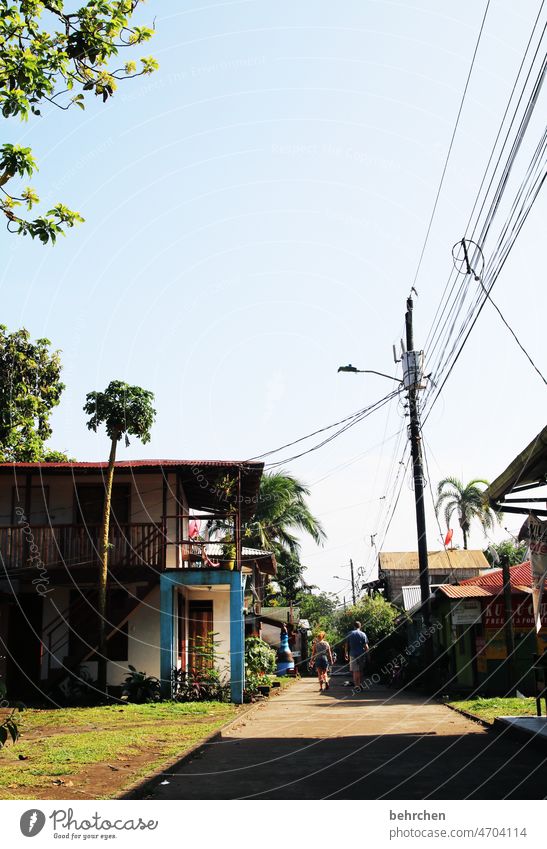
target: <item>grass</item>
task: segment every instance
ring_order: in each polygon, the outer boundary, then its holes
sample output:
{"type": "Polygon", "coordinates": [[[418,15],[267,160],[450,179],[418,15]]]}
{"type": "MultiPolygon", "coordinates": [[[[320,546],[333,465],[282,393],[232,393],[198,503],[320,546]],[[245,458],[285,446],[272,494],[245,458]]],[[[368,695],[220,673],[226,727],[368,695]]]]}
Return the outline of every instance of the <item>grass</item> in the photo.
{"type": "Polygon", "coordinates": [[[448,702],[449,705],[457,709],[466,711],[473,714],[484,721],[493,724],[495,718],[502,716],[523,716],[536,715],[536,703],[535,698],[477,698],[465,701],[458,701],[448,702]]]}
{"type": "Polygon", "coordinates": [[[124,787],[166,762],[179,756],[237,715],[237,707],[231,704],[211,702],[182,704],[165,702],[151,705],[118,705],[98,707],[46,710],[27,710],[19,715],[21,738],[15,746],[8,746],[0,751],[0,798],[19,799],[51,798],[52,789],[64,785],[73,789],[67,798],[112,798],[119,794],[124,787]]]}

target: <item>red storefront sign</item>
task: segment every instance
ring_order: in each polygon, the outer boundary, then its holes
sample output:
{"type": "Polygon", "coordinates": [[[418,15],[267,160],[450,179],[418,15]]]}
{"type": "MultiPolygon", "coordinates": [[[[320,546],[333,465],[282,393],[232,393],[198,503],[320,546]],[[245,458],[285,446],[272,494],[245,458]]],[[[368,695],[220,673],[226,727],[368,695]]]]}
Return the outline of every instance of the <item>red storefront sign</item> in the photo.
{"type": "MultiPolygon", "coordinates": [[[[532,598],[531,596],[524,598],[514,596],[512,599],[512,621],[514,629],[526,631],[531,630],[535,630],[535,623],[532,598]]],[[[496,628],[503,627],[505,621],[503,600],[499,598],[485,606],[483,617],[483,623],[485,628],[496,628]]],[[[541,606],[542,622],[543,627],[547,626],[547,602],[543,602],[541,606]]]]}

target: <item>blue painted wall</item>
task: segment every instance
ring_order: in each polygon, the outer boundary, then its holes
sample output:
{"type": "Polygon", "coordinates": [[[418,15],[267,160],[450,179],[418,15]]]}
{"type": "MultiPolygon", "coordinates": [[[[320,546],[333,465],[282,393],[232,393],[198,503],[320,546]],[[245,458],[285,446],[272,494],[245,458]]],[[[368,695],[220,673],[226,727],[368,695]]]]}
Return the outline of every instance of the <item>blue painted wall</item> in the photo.
{"type": "Polygon", "coordinates": [[[244,677],[244,618],[243,614],[244,592],[244,574],[237,571],[199,569],[201,570],[181,570],[164,572],[160,577],[160,672],[162,697],[171,698],[171,675],[175,662],[174,640],[176,611],[174,605],[177,586],[229,585],[230,591],[230,681],[232,702],[243,703],[244,677]]]}

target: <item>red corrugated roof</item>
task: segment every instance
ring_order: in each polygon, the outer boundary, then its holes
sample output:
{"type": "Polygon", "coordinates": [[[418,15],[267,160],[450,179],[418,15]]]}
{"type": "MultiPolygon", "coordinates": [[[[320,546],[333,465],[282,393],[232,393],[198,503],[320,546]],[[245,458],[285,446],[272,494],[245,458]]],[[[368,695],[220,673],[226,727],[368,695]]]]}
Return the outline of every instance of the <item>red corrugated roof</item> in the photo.
{"type": "MultiPolygon", "coordinates": [[[[472,585],[495,589],[501,589],[503,586],[503,574],[501,569],[492,569],[492,570],[480,576],[460,581],[460,585],[472,585]]],[[[532,579],[530,560],[526,562],[510,567],[510,574],[511,586],[515,588],[530,587],[532,579]]]]}
{"type": "MultiPolygon", "coordinates": [[[[188,460],[166,459],[145,459],[141,460],[122,460],[115,463],[115,468],[134,468],[143,467],[150,468],[173,467],[233,467],[244,466],[256,468],[263,468],[263,462],[236,460],[188,460]]],[[[94,469],[101,470],[108,467],[108,462],[102,461],[97,462],[89,461],[79,461],[75,462],[24,462],[0,463],[0,469],[80,469],[94,469]]]]}
{"type": "Polygon", "coordinates": [[[492,597],[492,593],[486,588],[479,586],[469,586],[441,585],[436,588],[449,598],[459,599],[464,598],[492,597]]]}

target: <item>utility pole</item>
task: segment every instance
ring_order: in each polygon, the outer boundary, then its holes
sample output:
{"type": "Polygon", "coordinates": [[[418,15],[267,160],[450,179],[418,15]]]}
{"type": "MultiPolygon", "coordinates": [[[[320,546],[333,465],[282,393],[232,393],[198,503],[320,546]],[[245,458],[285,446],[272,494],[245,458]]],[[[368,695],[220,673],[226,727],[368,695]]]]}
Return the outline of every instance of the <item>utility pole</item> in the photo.
{"type": "Polygon", "coordinates": [[[510,576],[509,557],[505,554],[501,554],[500,557],[502,567],[503,585],[504,621],[504,629],[507,659],[506,657],[508,688],[507,696],[510,697],[514,695],[515,687],[515,672],[514,653],[515,649],[512,619],[512,605],[510,576]]]}
{"type": "Polygon", "coordinates": [[[350,559],[351,582],[353,605],[357,604],[356,603],[356,597],[355,586],[354,571],[353,562],[351,558],[350,559]]]}
{"type": "MultiPolygon", "coordinates": [[[[411,294],[407,300],[407,309],[405,317],[406,331],[406,352],[403,353],[404,385],[408,392],[410,424],[410,436],[412,457],[418,543],[418,553],[422,611],[425,627],[429,629],[431,622],[430,584],[428,561],[424,496],[424,479],[420,421],[418,403],[418,397],[422,376],[422,351],[414,351],[413,322],[413,300],[411,294]]],[[[431,656],[431,646],[429,638],[425,644],[426,648],[425,655],[427,661],[431,656]]]]}

